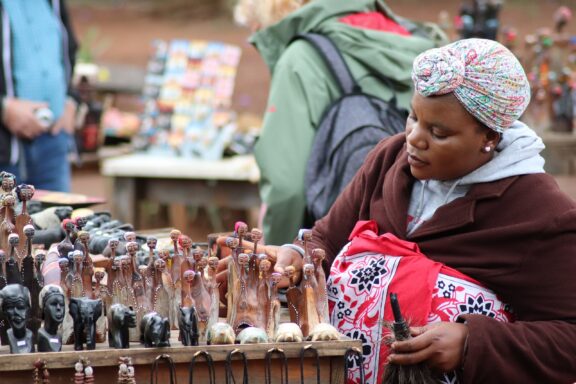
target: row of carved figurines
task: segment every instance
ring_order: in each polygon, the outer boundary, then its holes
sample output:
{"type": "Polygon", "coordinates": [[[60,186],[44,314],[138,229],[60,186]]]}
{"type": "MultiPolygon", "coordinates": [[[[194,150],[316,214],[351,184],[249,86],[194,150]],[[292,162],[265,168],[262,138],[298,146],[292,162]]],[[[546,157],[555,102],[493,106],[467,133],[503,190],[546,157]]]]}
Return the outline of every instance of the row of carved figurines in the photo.
{"type": "MultiPolygon", "coordinates": [[[[204,250],[190,250],[191,240],[175,229],[170,235],[174,245],[174,254],[169,260],[166,253],[155,254],[156,239],[148,239],[150,256],[148,265],[137,267],[135,253],[139,244],[129,241],[125,247],[129,255],[115,256],[114,243],[105,269],[108,276],[108,286],[101,285],[102,274],[96,273],[96,284],[92,286],[93,265],[86,246],[90,235],[80,232],[78,237],[85,251],[72,251],[73,271],[67,271],[67,259],[60,259],[61,275],[60,281],[64,308],[68,306],[73,325],[62,329],[71,328],[72,338],[66,337],[65,342],[74,339],[75,349],[81,349],[85,339],[88,348],[94,348],[96,341],[105,341],[105,327],[100,329],[100,340],[96,335],[99,322],[105,318],[102,314],[103,304],[108,317],[109,345],[116,348],[126,348],[129,341],[141,341],[147,346],[159,346],[169,344],[170,318],[177,319],[181,329],[181,339],[185,345],[194,345],[198,339],[210,342],[209,331],[227,328],[221,324],[216,327],[220,302],[215,276],[219,260],[214,257],[208,258],[204,250]],[[165,267],[168,262],[181,278],[175,284],[165,267]],[[172,296],[167,293],[179,285],[182,292],[172,296]],[[125,324],[134,324],[141,323],[139,332],[125,324]],[[170,310],[173,306],[177,303],[177,315],[173,316],[170,310]]],[[[247,334],[259,340],[277,338],[280,304],[277,293],[277,284],[282,275],[270,272],[271,263],[265,254],[259,254],[257,244],[262,234],[256,229],[250,233],[251,243],[243,242],[248,232],[246,224],[237,222],[233,235],[226,239],[226,244],[232,251],[228,264],[228,322],[231,332],[239,334],[239,342],[247,334]]],[[[315,250],[311,256],[306,255],[303,278],[300,288],[290,284],[287,295],[291,321],[297,324],[305,336],[311,334],[316,325],[328,323],[325,280],[321,266],[323,251],[315,250]]],[[[37,334],[54,335],[54,321],[47,321],[44,309],[45,328],[37,334]]],[[[22,348],[11,348],[12,352],[33,348],[33,342],[17,339],[22,348]]],[[[42,350],[59,350],[63,341],[53,336],[54,349],[42,345],[42,350]]],[[[310,238],[310,232],[303,231],[300,236],[303,242],[310,238]]],[[[48,297],[40,294],[40,308],[46,308],[43,301],[48,297]]],[[[11,297],[15,289],[11,284],[5,294],[11,297]]],[[[338,333],[332,330],[331,336],[315,336],[325,338],[335,338],[338,333]]],[[[14,334],[12,321],[8,319],[12,327],[11,338],[14,334]]],[[[56,299],[56,293],[47,296],[56,299]]],[[[21,314],[14,319],[23,319],[21,314]]]]}
{"type": "MultiPolygon", "coordinates": [[[[43,320],[43,327],[39,329],[35,340],[32,332],[26,326],[30,310],[30,294],[27,288],[19,284],[10,284],[0,290],[1,308],[9,323],[10,327],[7,332],[11,354],[35,352],[35,345],[39,352],[57,352],[62,350],[62,337],[58,329],[65,316],[65,299],[63,290],[59,286],[50,284],[42,288],[39,299],[43,320]]],[[[69,306],[70,314],[74,320],[75,350],[82,350],[84,342],[88,351],[96,348],[96,321],[102,314],[102,303],[101,299],[71,298],[69,306]]],[[[129,328],[136,328],[136,315],[133,309],[118,303],[112,305],[108,317],[108,339],[110,348],[129,348],[129,328]]],[[[270,340],[265,330],[257,327],[245,327],[236,335],[232,326],[224,322],[216,322],[207,331],[207,344],[266,343],[270,340]]],[[[145,315],[140,323],[140,342],[146,347],[170,347],[170,326],[167,318],[163,318],[155,311],[145,315]]],[[[194,307],[180,307],[180,339],[183,345],[190,346],[199,345],[198,321],[194,307]]],[[[296,323],[284,323],[279,325],[273,340],[277,342],[302,342],[304,337],[300,328],[296,323]]],[[[311,331],[309,339],[313,341],[331,339],[330,333],[334,332],[332,325],[320,323],[311,331]]]]}

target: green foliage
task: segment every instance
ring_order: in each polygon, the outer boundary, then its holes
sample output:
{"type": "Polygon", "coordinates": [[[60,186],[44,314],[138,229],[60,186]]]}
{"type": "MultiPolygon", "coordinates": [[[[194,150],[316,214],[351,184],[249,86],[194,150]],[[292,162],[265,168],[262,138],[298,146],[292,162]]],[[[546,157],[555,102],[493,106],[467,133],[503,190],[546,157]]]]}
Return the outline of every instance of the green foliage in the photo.
{"type": "Polygon", "coordinates": [[[77,62],[82,63],[93,63],[97,57],[105,51],[109,46],[109,41],[102,38],[100,35],[99,29],[96,27],[89,27],[83,35],[79,39],[80,46],[76,56],[77,62]]]}

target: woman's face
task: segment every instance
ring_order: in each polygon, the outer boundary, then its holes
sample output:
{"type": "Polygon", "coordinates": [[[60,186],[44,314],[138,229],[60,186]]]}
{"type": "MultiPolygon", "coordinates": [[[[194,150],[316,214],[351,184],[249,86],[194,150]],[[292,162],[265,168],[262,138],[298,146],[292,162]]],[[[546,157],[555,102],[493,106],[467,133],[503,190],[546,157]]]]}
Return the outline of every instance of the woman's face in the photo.
{"type": "Polygon", "coordinates": [[[412,110],[407,120],[406,129],[406,138],[409,164],[412,175],[421,180],[431,179],[442,180],[451,180],[459,178],[471,172],[490,160],[494,149],[497,144],[499,136],[496,132],[481,126],[477,120],[467,112],[454,95],[450,94],[441,96],[425,97],[415,93],[412,99],[412,110]],[[488,153],[483,149],[488,146],[492,149],[488,153]]]}

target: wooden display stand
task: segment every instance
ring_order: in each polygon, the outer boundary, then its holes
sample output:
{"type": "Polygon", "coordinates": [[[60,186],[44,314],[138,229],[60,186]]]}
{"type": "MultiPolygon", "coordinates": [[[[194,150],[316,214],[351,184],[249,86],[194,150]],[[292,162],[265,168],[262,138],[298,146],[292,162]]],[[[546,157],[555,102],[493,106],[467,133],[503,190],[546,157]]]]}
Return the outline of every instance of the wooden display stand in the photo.
{"type": "MultiPolygon", "coordinates": [[[[111,201],[114,217],[121,221],[133,224],[137,228],[143,228],[139,206],[142,201],[152,201],[164,204],[178,204],[208,208],[216,212],[219,208],[242,209],[247,211],[248,218],[256,216],[260,205],[260,200],[258,191],[259,171],[253,156],[237,156],[216,161],[166,157],[137,153],[129,155],[104,160],[101,165],[102,174],[111,178],[112,189],[109,195],[115,197],[111,201]]],[[[225,230],[216,213],[211,219],[214,232],[221,232],[225,230]]],[[[184,223],[173,220],[172,225],[178,228],[186,228],[184,223]]],[[[256,223],[255,218],[248,221],[256,223]]]]}
{"type": "MultiPolygon", "coordinates": [[[[97,349],[92,351],[74,351],[71,346],[65,346],[63,352],[10,355],[6,345],[0,348],[0,368],[2,384],[11,384],[32,383],[33,365],[39,359],[45,361],[50,374],[50,384],[67,384],[73,382],[74,372],[74,364],[81,358],[87,359],[94,370],[95,383],[110,384],[117,382],[119,357],[131,356],[137,383],[150,383],[152,366],[156,358],[161,355],[168,355],[174,363],[178,383],[188,383],[190,362],[197,352],[207,351],[214,361],[215,383],[226,383],[226,362],[229,352],[237,350],[246,355],[250,384],[266,384],[266,353],[275,347],[286,355],[288,383],[301,382],[301,373],[303,371],[304,383],[317,383],[316,357],[311,348],[318,352],[318,369],[320,373],[320,383],[344,383],[344,356],[349,348],[361,349],[361,340],[350,340],[319,342],[223,345],[188,347],[183,346],[173,337],[171,342],[174,347],[162,348],[144,348],[133,342],[130,349],[108,349],[106,344],[97,345],[97,349]],[[308,346],[302,365],[301,363],[301,351],[308,346]]],[[[193,379],[195,383],[210,383],[208,366],[203,356],[198,356],[194,365],[193,379]]],[[[273,383],[284,382],[280,379],[283,374],[283,360],[280,353],[271,353],[270,371],[273,383]]],[[[242,382],[243,364],[239,353],[235,353],[232,359],[231,370],[237,383],[242,382]]],[[[168,365],[162,360],[158,365],[158,383],[170,383],[170,375],[168,365]]]]}

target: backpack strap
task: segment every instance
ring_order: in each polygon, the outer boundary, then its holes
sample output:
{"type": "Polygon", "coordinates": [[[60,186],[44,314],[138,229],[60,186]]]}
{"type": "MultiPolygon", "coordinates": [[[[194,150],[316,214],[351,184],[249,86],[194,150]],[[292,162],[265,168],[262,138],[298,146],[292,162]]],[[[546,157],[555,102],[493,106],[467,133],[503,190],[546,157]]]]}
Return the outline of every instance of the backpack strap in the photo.
{"type": "MultiPolygon", "coordinates": [[[[342,93],[346,94],[357,93],[361,93],[362,89],[355,80],[341,53],[331,39],[324,35],[316,33],[298,34],[293,40],[300,39],[304,39],[313,45],[322,58],[340,87],[342,93]]],[[[391,80],[387,77],[378,73],[371,73],[371,75],[379,79],[391,91],[392,96],[389,102],[396,103],[396,92],[391,80]]]]}
{"type": "Polygon", "coordinates": [[[322,58],[340,87],[342,93],[347,94],[357,92],[361,92],[361,89],[354,79],[349,68],[344,60],[342,55],[331,39],[324,35],[314,33],[298,34],[295,39],[304,39],[313,45],[322,58]]]}

